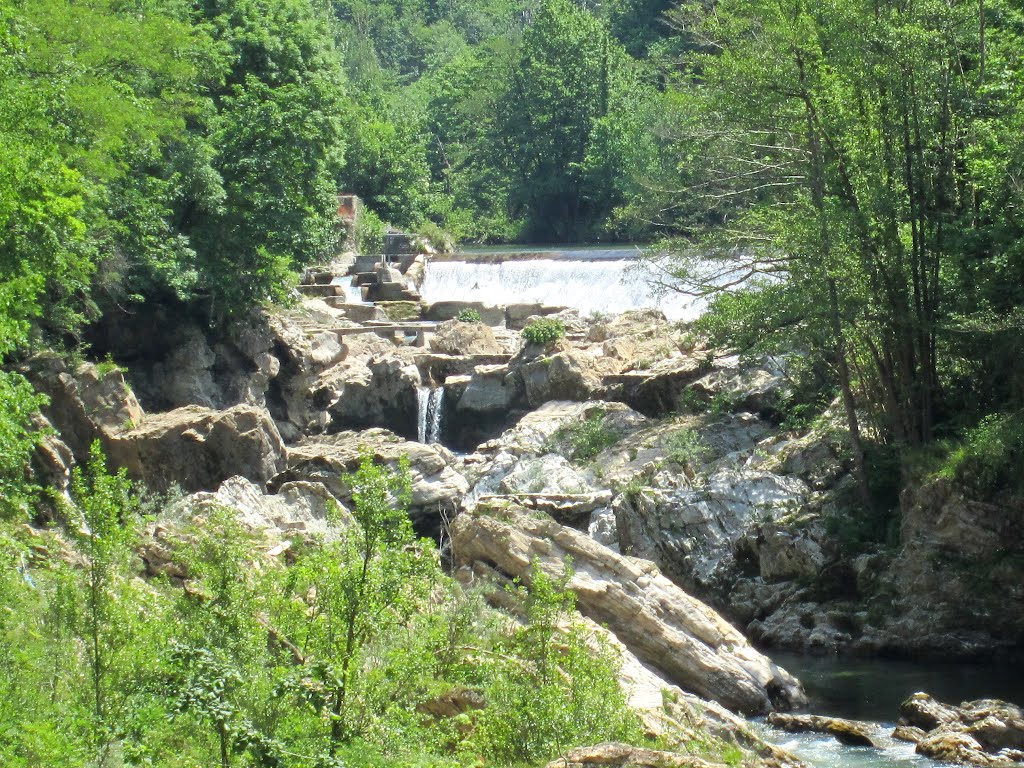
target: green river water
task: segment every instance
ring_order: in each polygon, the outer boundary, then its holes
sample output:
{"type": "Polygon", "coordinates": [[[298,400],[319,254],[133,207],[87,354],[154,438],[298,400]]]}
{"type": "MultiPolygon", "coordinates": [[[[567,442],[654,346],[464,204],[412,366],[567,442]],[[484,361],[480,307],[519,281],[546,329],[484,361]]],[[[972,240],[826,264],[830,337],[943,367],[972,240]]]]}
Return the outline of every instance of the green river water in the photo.
{"type": "Polygon", "coordinates": [[[771,652],[773,659],[801,679],[810,699],[809,712],[877,723],[875,739],[879,749],[843,746],[832,737],[818,734],[787,734],[761,724],[769,740],[787,749],[817,768],[933,768],[938,763],[915,754],[914,745],[891,739],[900,703],[915,691],[926,691],[940,700],[952,703],[981,698],[999,698],[1016,703],[1024,702],[1024,667],[997,663],[956,663],[899,661],[837,657],[820,657],[771,652]]]}

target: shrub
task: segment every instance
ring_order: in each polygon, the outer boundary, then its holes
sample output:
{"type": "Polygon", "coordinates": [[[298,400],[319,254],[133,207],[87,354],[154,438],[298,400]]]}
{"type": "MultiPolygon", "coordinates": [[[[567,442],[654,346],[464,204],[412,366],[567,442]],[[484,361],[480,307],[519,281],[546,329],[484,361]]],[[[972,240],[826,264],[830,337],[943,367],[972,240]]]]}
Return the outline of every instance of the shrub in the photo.
{"type": "Polygon", "coordinates": [[[417,233],[422,243],[431,247],[437,252],[444,253],[452,253],[455,249],[454,237],[449,233],[445,231],[436,223],[428,220],[420,224],[417,228],[417,233]]]}
{"type": "Polygon", "coordinates": [[[384,244],[384,237],[386,230],[386,224],[378,215],[368,208],[363,208],[357,223],[355,237],[358,251],[363,254],[379,254],[383,252],[384,244]]]}
{"type": "Polygon", "coordinates": [[[525,327],[522,333],[524,338],[531,344],[549,345],[564,337],[566,332],[564,324],[558,320],[550,318],[542,318],[531,323],[525,327]]]}
{"type": "Polygon", "coordinates": [[[580,422],[564,425],[555,432],[547,448],[551,451],[555,451],[557,445],[567,441],[570,447],[568,457],[574,461],[587,461],[618,442],[622,436],[618,429],[606,422],[606,413],[602,411],[593,414],[580,422]]]}
{"type": "Polygon", "coordinates": [[[457,314],[455,319],[461,322],[468,323],[482,323],[482,318],[478,310],[471,308],[467,308],[462,310],[457,314]]]}
{"type": "Polygon", "coordinates": [[[671,434],[664,442],[667,458],[675,463],[686,466],[696,462],[701,459],[706,449],[697,433],[692,429],[684,428],[671,434]]]}
{"type": "Polygon", "coordinates": [[[937,471],[937,476],[954,480],[982,499],[990,499],[1001,489],[1020,492],[1024,487],[1019,468],[1024,458],[1024,411],[1011,414],[992,414],[984,418],[974,427],[966,431],[961,443],[950,447],[950,452],[937,471]]]}
{"type": "Polygon", "coordinates": [[[474,739],[479,750],[500,764],[542,764],[567,749],[586,743],[614,740],[638,742],[642,739],[637,717],[627,709],[625,696],[616,679],[621,662],[613,648],[601,639],[588,639],[588,631],[581,625],[569,622],[576,596],[566,587],[573,574],[567,562],[562,576],[556,579],[543,571],[535,559],[531,567],[529,590],[521,587],[515,592],[525,605],[527,622],[507,639],[496,658],[495,673],[487,689],[488,708],[482,713],[474,739]]]}

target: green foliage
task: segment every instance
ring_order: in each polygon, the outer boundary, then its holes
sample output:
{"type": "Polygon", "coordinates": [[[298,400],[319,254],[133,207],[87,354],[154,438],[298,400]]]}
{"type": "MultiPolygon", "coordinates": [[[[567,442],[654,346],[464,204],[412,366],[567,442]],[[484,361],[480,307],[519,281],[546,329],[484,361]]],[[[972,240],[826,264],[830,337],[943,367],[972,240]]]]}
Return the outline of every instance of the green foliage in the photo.
{"type": "Polygon", "coordinates": [[[377,214],[365,207],[361,212],[357,223],[356,234],[356,240],[358,251],[363,254],[382,254],[384,247],[384,239],[387,229],[386,225],[377,214]]]}
{"type": "Polygon", "coordinates": [[[574,604],[574,594],[566,588],[573,572],[567,563],[559,577],[548,575],[535,560],[529,575],[529,589],[519,587],[518,593],[525,606],[527,622],[500,646],[508,654],[487,690],[489,705],[480,718],[474,739],[484,753],[501,763],[542,763],[579,744],[611,740],[637,741],[640,735],[639,722],[626,708],[624,694],[615,680],[619,662],[612,648],[598,638],[588,637],[585,628],[571,623],[569,616],[574,604]]]}
{"type": "Polygon", "coordinates": [[[482,322],[482,318],[478,310],[471,308],[467,308],[460,311],[457,315],[455,319],[460,322],[471,323],[476,323],[478,324],[482,322]]]}
{"type": "Polygon", "coordinates": [[[120,658],[129,642],[130,621],[121,602],[124,584],[131,558],[136,535],[135,520],[138,504],[124,470],[112,475],[107,472],[105,457],[97,440],[91,447],[89,464],[85,469],[75,468],[72,479],[73,506],[68,510],[72,525],[70,529],[80,554],[85,559],[84,582],[85,601],[82,619],[84,632],[89,642],[88,660],[92,692],[92,714],[96,738],[101,740],[112,725],[112,700],[118,697],[118,672],[124,672],[120,658]]]}
{"type": "Polygon", "coordinates": [[[566,330],[564,324],[559,320],[548,318],[542,318],[532,322],[523,329],[522,334],[524,339],[531,344],[549,346],[565,336],[566,330]]]}
{"type": "Polygon", "coordinates": [[[35,496],[34,490],[27,481],[31,455],[41,436],[33,427],[31,419],[43,402],[21,375],[0,371],[0,447],[0,519],[27,519],[32,516],[31,504],[35,496]]]}
{"type": "Polygon", "coordinates": [[[301,629],[300,643],[310,655],[304,677],[293,682],[298,696],[330,724],[328,738],[332,755],[340,745],[361,734],[359,684],[359,657],[367,643],[379,634],[408,621],[419,603],[425,600],[437,575],[437,564],[427,543],[416,540],[407,514],[411,485],[407,463],[402,463],[397,474],[375,464],[371,455],[363,452],[357,472],[348,478],[352,491],[354,525],[342,532],[337,542],[327,542],[309,554],[297,570],[303,585],[315,594],[311,607],[314,618],[301,629]]]}
{"type": "Polygon", "coordinates": [[[618,443],[622,436],[621,432],[607,421],[607,413],[599,410],[581,421],[563,425],[552,435],[548,448],[553,451],[563,444],[568,444],[568,456],[574,461],[582,462],[590,460],[606,449],[618,443]]]}
{"type": "MultiPolygon", "coordinates": [[[[1004,204],[1020,197],[989,173],[1006,165],[1019,139],[1010,137],[1020,124],[1020,11],[1009,3],[932,2],[879,9],[856,4],[807,5],[756,0],[730,0],[713,6],[684,5],[668,13],[677,30],[678,67],[664,100],[674,125],[664,157],[673,157],[675,188],[671,203],[656,194],[651,206],[676,212],[675,225],[689,236],[672,244],[673,258],[652,257],[671,275],[700,291],[743,276],[754,279],[743,291],[719,297],[700,324],[715,342],[748,351],[795,350],[823,392],[839,392],[851,424],[851,443],[858,475],[864,475],[859,431],[881,434],[884,440],[917,447],[933,440],[942,415],[973,405],[965,393],[977,391],[980,378],[986,407],[1018,407],[1020,379],[993,376],[1019,336],[1018,308],[1024,297],[1006,281],[1008,263],[1018,264],[1019,223],[1006,218],[1004,204]]],[[[860,477],[864,504],[869,484],[860,477]]]]}
{"type": "Polygon", "coordinates": [[[937,476],[953,480],[966,488],[977,498],[989,500],[1003,492],[1018,493],[1024,492],[1024,481],[1019,470],[1024,457],[1024,411],[1009,414],[992,414],[984,418],[975,426],[967,430],[960,441],[947,443],[943,448],[947,454],[934,472],[937,476]]]}
{"type": "Polygon", "coordinates": [[[359,108],[346,118],[346,134],[349,143],[345,167],[340,177],[344,190],[359,195],[369,207],[384,219],[402,227],[415,227],[426,213],[430,172],[427,164],[425,140],[418,127],[415,116],[379,114],[368,108],[359,108]]]}
{"type": "Polygon", "coordinates": [[[0,522],[0,758],[15,768],[124,764],[182,768],[241,765],[263,768],[341,764],[446,767],[544,761],[573,746],[610,739],[644,742],[617,681],[618,656],[608,644],[573,622],[569,569],[553,577],[535,564],[525,582],[506,597],[523,601],[524,621],[514,623],[486,606],[482,593],[470,592],[442,573],[433,543],[416,540],[405,512],[409,490],[408,469],[388,470],[364,455],[348,483],[352,514],[338,508],[328,515],[333,526],[323,540],[292,544],[291,552],[278,554],[231,509],[206,506],[184,520],[177,506],[159,528],[159,540],[173,549],[174,577],[136,578],[136,499],[122,473],[110,474],[97,447],[89,466],[76,474],[67,519],[76,554],[67,558],[67,544],[51,533],[26,534],[24,526],[0,522]],[[424,703],[458,691],[477,695],[487,706],[450,717],[428,715],[424,703]]]}
{"type": "Polygon", "coordinates": [[[699,435],[694,429],[682,428],[671,433],[666,439],[663,444],[668,459],[682,466],[691,466],[700,461],[707,450],[699,435]]]}

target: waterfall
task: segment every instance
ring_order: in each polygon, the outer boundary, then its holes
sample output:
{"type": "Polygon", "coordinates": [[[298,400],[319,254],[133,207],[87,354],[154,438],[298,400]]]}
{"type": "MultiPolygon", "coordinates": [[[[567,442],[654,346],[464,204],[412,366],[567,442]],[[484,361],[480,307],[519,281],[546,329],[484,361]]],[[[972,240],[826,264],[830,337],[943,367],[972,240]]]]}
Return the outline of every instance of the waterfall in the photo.
{"type": "Polygon", "coordinates": [[[417,391],[417,434],[418,442],[432,444],[440,442],[443,422],[444,394],[444,386],[432,389],[422,385],[417,391]]]}
{"type": "Polygon", "coordinates": [[[441,301],[479,301],[489,305],[505,305],[517,303],[539,303],[551,306],[567,306],[578,310],[584,316],[597,312],[615,314],[634,309],[661,308],[670,319],[685,320],[693,319],[701,313],[703,302],[691,297],[660,295],[643,270],[629,268],[637,264],[634,259],[607,259],[539,258],[488,263],[469,261],[437,261],[428,263],[421,291],[424,300],[430,303],[441,301]]]}
{"type": "Polygon", "coordinates": [[[439,443],[441,437],[445,388],[443,386],[432,390],[430,394],[428,407],[429,423],[426,436],[428,443],[439,443]]]}
{"type": "Polygon", "coordinates": [[[344,289],[345,303],[350,304],[366,304],[362,296],[362,289],[355,282],[356,278],[353,276],[338,276],[332,281],[332,285],[339,285],[344,289]]]}

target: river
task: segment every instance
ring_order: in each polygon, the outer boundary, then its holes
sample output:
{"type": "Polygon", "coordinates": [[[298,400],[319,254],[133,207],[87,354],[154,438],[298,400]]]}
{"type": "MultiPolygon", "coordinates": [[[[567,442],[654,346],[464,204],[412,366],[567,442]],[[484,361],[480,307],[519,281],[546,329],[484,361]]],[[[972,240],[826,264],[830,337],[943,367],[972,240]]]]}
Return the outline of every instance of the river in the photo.
{"type": "Polygon", "coordinates": [[[878,749],[844,746],[832,737],[820,734],[793,734],[781,732],[762,723],[767,739],[785,748],[818,768],[930,768],[939,764],[915,753],[913,744],[898,741],[891,738],[900,703],[916,691],[926,691],[941,701],[957,704],[962,701],[981,698],[999,698],[1016,703],[1024,702],[1024,668],[1018,665],[971,663],[915,662],[864,658],[822,657],[772,652],[772,659],[794,674],[803,682],[810,701],[809,712],[878,723],[878,749]]]}

